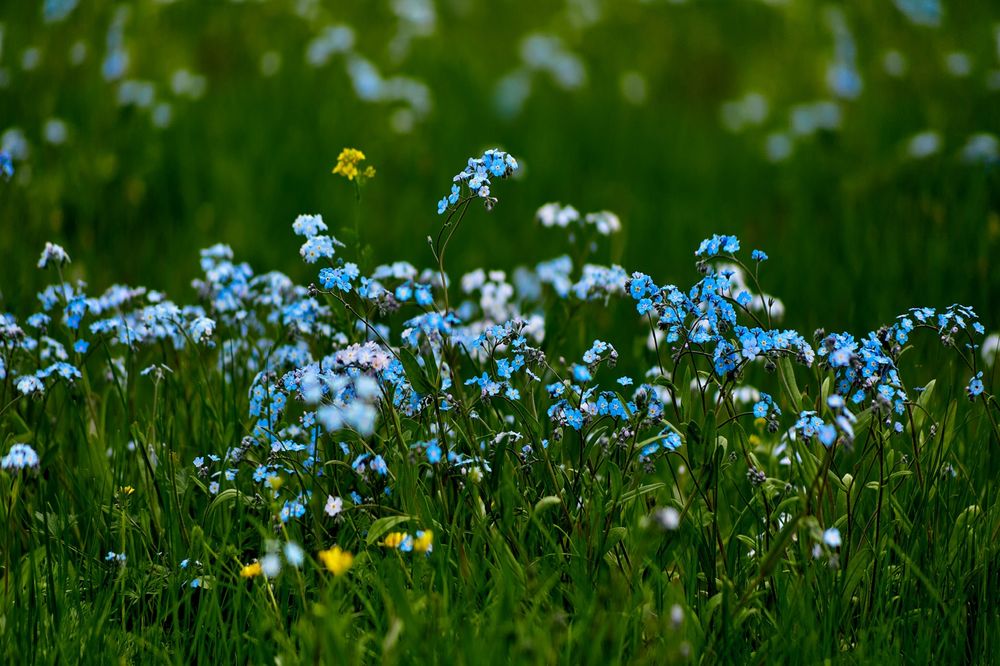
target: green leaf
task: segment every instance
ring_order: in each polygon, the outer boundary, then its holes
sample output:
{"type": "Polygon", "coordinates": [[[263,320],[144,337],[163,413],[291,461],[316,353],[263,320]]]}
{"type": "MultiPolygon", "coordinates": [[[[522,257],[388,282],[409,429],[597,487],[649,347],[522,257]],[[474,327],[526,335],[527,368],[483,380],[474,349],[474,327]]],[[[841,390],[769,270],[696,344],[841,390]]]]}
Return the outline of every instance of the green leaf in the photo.
{"type": "Polygon", "coordinates": [[[924,409],[929,409],[929,405],[931,397],[933,394],[936,383],[936,379],[932,379],[922,390],[917,400],[917,404],[924,409]]]}
{"type": "Polygon", "coordinates": [[[547,509],[561,504],[561,498],[554,496],[546,496],[539,500],[534,507],[534,513],[537,514],[547,509]]]}
{"type": "Polygon", "coordinates": [[[686,368],[681,382],[679,386],[680,392],[681,403],[680,407],[684,418],[693,418],[695,411],[696,397],[696,390],[693,385],[693,375],[690,363],[686,368]]]}
{"type": "Polygon", "coordinates": [[[789,397],[797,411],[802,409],[802,395],[798,388],[791,360],[788,356],[783,356],[778,359],[777,367],[782,384],[789,393],[789,397]]]}
{"type": "Polygon", "coordinates": [[[783,554],[796,529],[802,514],[797,514],[792,519],[787,522],[776,537],[771,549],[763,561],[760,568],[759,581],[763,581],[768,576],[783,554]]]}
{"type": "Polygon", "coordinates": [[[419,363],[415,355],[408,349],[404,347],[399,350],[399,357],[404,369],[407,378],[410,383],[417,392],[423,395],[435,395],[436,389],[430,381],[424,369],[419,363]]]}
{"type": "Polygon", "coordinates": [[[668,378],[659,374],[652,382],[651,384],[665,387],[672,390],[675,394],[679,392],[675,384],[668,378]]]}
{"type": "Polygon", "coordinates": [[[366,541],[368,545],[374,544],[382,537],[399,525],[408,521],[412,518],[407,515],[398,515],[394,516],[384,517],[374,521],[369,529],[366,541]]]}
{"type": "Polygon", "coordinates": [[[872,552],[870,548],[864,547],[857,550],[852,553],[847,567],[845,571],[842,603],[848,605],[861,584],[868,578],[868,571],[873,560],[872,552]]]}
{"type": "Polygon", "coordinates": [[[686,441],[689,451],[699,447],[702,441],[702,435],[700,426],[696,421],[692,420],[687,423],[687,432],[686,441]]]}
{"type": "Polygon", "coordinates": [[[206,511],[206,522],[210,521],[216,512],[225,505],[234,505],[239,500],[243,501],[246,505],[250,501],[234,488],[229,488],[220,492],[212,501],[209,505],[206,511]]]}
{"type": "Polygon", "coordinates": [[[495,529],[490,531],[490,535],[492,544],[492,548],[497,558],[497,565],[501,570],[501,574],[497,579],[504,580],[503,573],[504,569],[514,574],[521,585],[525,584],[525,574],[523,566],[520,564],[506,541],[500,535],[495,529]]]}
{"type": "MultiPolygon", "coordinates": [[[[658,490],[665,487],[666,483],[658,482],[644,485],[636,489],[631,490],[625,493],[620,500],[620,504],[624,506],[627,503],[637,498],[658,490]]],[[[605,510],[610,510],[610,506],[605,510]]]]}
{"type": "Polygon", "coordinates": [[[912,411],[913,413],[914,425],[916,432],[921,432],[927,419],[927,415],[930,411],[930,404],[936,383],[936,380],[931,380],[924,388],[917,399],[918,409],[912,411]]]}
{"type": "Polygon", "coordinates": [[[604,552],[602,553],[602,557],[610,551],[621,542],[622,542],[627,534],[626,528],[622,526],[618,526],[611,529],[608,533],[607,539],[604,546],[604,552]]]}

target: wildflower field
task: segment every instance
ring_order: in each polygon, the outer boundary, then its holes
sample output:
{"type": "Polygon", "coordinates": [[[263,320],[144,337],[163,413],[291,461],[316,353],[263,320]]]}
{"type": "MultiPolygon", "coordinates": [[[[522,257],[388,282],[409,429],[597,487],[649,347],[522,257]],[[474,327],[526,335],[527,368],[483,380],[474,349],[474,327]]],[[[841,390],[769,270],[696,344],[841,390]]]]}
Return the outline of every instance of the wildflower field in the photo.
{"type": "Polygon", "coordinates": [[[1000,7],[988,1],[554,0],[549,3],[424,0],[243,2],[42,0],[0,4],[0,663],[352,664],[997,663],[1000,653],[1000,377],[1000,7]]]}

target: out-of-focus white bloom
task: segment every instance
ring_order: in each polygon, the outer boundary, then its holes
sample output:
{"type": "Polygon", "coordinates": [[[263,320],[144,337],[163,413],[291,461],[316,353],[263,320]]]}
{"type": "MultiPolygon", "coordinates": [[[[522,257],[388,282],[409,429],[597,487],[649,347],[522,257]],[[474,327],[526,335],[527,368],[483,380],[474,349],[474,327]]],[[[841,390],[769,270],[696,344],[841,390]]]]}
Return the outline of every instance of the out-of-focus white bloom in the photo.
{"type": "Polygon", "coordinates": [[[768,160],[775,163],[787,160],[791,155],[794,148],[794,144],[791,137],[786,132],[776,132],[768,135],[765,141],[765,152],[768,160]]]}
{"type": "Polygon", "coordinates": [[[936,132],[932,130],[928,130],[914,135],[909,140],[907,146],[907,152],[910,157],[917,159],[925,158],[938,152],[941,147],[941,136],[936,132]]]}
{"type": "Polygon", "coordinates": [[[967,53],[960,51],[956,51],[947,54],[945,57],[945,66],[949,74],[957,78],[967,77],[972,72],[972,62],[970,57],[967,53]]]}
{"type": "Polygon", "coordinates": [[[544,227],[551,227],[555,226],[565,228],[571,223],[579,221],[580,217],[579,213],[572,205],[564,206],[556,202],[551,202],[540,207],[536,214],[536,218],[544,227]]]}
{"type": "Polygon", "coordinates": [[[60,145],[65,142],[68,134],[68,129],[66,123],[62,120],[58,118],[51,118],[44,123],[43,132],[44,137],[47,142],[54,145],[60,145]]]}
{"type": "Polygon", "coordinates": [[[675,507],[664,507],[656,510],[654,517],[658,525],[664,529],[672,531],[678,529],[680,522],[680,514],[675,507]]]}
{"type": "Polygon", "coordinates": [[[961,155],[963,160],[970,163],[984,163],[993,161],[997,159],[1000,152],[1000,142],[994,134],[983,132],[969,136],[966,143],[961,150],[961,155]]]}
{"type": "Polygon", "coordinates": [[[1000,334],[994,333],[986,337],[981,346],[981,354],[985,363],[992,366],[1000,356],[1000,334]]]}
{"type": "Polygon", "coordinates": [[[765,96],[757,92],[749,92],[741,98],[723,103],[720,109],[721,119],[725,128],[733,132],[739,132],[747,127],[760,125],[766,120],[769,114],[769,103],[765,96]]]}
{"type": "Polygon", "coordinates": [[[609,211],[600,211],[598,212],[588,213],[585,218],[585,222],[589,224],[593,224],[601,235],[609,236],[621,230],[621,222],[617,215],[609,211]]]}

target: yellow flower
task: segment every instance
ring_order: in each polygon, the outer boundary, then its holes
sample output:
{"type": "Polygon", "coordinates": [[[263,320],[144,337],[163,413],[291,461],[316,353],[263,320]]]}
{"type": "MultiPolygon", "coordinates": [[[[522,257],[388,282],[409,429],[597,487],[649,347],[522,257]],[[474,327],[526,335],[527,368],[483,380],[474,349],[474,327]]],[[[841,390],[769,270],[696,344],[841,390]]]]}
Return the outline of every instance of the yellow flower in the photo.
{"type": "Polygon", "coordinates": [[[260,562],[253,562],[253,563],[243,566],[239,575],[244,578],[252,578],[262,574],[262,567],[260,562]]]}
{"type": "Polygon", "coordinates": [[[380,545],[390,548],[398,548],[406,538],[406,532],[394,532],[387,535],[380,545]]]}
{"type": "Polygon", "coordinates": [[[344,148],[339,155],[336,166],[333,168],[332,173],[343,176],[352,181],[356,179],[362,180],[374,177],[375,173],[375,169],[369,165],[362,170],[359,170],[358,165],[366,159],[363,152],[354,148],[344,148]]]}
{"type": "Polygon", "coordinates": [[[413,550],[421,553],[425,553],[431,550],[433,543],[433,532],[430,530],[424,530],[414,541],[413,546],[413,550]]]}
{"type": "Polygon", "coordinates": [[[343,550],[338,546],[333,546],[331,549],[320,551],[318,555],[320,560],[330,572],[337,576],[341,575],[351,568],[353,563],[354,557],[350,552],[343,550]]]}
{"type": "Polygon", "coordinates": [[[273,476],[268,479],[269,484],[274,491],[280,490],[284,483],[284,479],[279,476],[273,476]]]}
{"type": "Polygon", "coordinates": [[[134,494],[135,490],[131,485],[122,487],[121,491],[125,496],[129,495],[134,494]]]}

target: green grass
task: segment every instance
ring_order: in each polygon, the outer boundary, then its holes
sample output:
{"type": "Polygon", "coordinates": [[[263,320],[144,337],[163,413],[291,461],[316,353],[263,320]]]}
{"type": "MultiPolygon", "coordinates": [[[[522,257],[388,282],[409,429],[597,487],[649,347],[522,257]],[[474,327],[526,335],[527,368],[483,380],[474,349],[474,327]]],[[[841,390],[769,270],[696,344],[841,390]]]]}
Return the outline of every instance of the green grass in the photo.
{"type": "Polygon", "coordinates": [[[33,144],[30,186],[7,188],[1,202],[0,242],[11,254],[0,266],[4,297],[14,306],[32,294],[7,285],[33,284],[33,249],[50,240],[63,243],[79,261],[73,273],[100,289],[118,280],[178,292],[196,265],[192,250],[223,240],[256,267],[281,267],[296,245],[283,231],[299,212],[338,215],[352,195],[328,174],[342,146],[362,146],[382,175],[371,184],[367,237],[379,256],[420,258],[438,194],[465,157],[495,143],[519,155],[526,169],[519,199],[507,201],[506,225],[488,224],[456,241],[454,271],[486,266],[509,269],[526,261],[524,246],[537,247],[531,261],[562,253],[561,242],[527,224],[538,206],[555,198],[587,210],[613,209],[627,223],[621,263],[681,279],[692,247],[710,232],[736,233],[749,244],[767,245],[786,257],[774,276],[800,327],[873,328],[916,300],[941,305],[960,299],[984,311],[1000,302],[1000,279],[989,266],[1000,242],[998,170],[962,164],[956,156],[969,133],[996,131],[997,94],[982,83],[1000,64],[991,27],[1000,17],[990,1],[949,5],[942,29],[911,26],[891,4],[842,3],[866,84],[860,99],[843,103],[843,129],[803,140],[789,162],[771,166],[761,154],[765,133],[787,127],[790,106],[830,96],[823,79],[834,48],[822,6],[807,3],[776,10],[757,2],[606,4],[600,22],[577,30],[565,21],[563,3],[537,3],[526,13],[519,4],[439,3],[435,35],[414,40],[410,55],[396,65],[386,51],[397,25],[385,5],[347,0],[303,20],[291,11],[293,4],[138,4],[125,27],[133,62],[128,77],[152,81],[174,109],[172,126],[157,132],[147,112],[116,105],[116,87],[102,80],[99,69],[113,6],[87,3],[63,23],[45,25],[34,3],[13,3],[0,10],[5,26],[2,61],[11,73],[11,85],[0,93],[5,127],[20,126],[33,144]],[[340,59],[316,70],[303,62],[307,43],[324,25],[351,24],[357,33],[356,49],[388,74],[412,75],[430,86],[434,110],[407,135],[389,130],[395,106],[358,102],[340,59]],[[519,65],[520,39],[531,32],[552,32],[584,60],[587,85],[567,93],[540,74],[521,116],[498,117],[493,101],[496,81],[519,65]],[[719,105],[752,89],[767,95],[772,111],[764,125],[739,136],[726,133],[719,120],[719,105]],[[945,145],[939,155],[917,163],[903,157],[905,139],[926,128],[940,131],[945,145]],[[206,96],[190,101],[170,93],[170,77],[182,66],[207,76],[206,96]],[[625,71],[642,72],[649,92],[645,104],[632,106],[618,92],[625,71]],[[965,80],[947,77],[941,60],[954,48],[968,51],[975,69],[965,80]],[[71,137],[62,148],[44,145],[41,126],[50,115],[67,119],[71,137]],[[910,64],[906,77],[894,80],[882,71],[881,56],[889,48],[901,50],[910,64]],[[272,79],[258,74],[259,59],[270,49],[282,55],[282,67],[272,79]],[[29,44],[42,50],[40,69],[22,73],[16,63],[29,44]],[[76,38],[89,44],[89,57],[79,69],[68,65],[67,53],[76,38]],[[829,258],[829,270],[814,270],[817,251],[829,258]],[[812,306],[815,298],[826,299],[824,314],[812,306]],[[154,34],[158,48],[144,48],[154,34]]]}
{"type": "MultiPolygon", "coordinates": [[[[37,350],[16,350],[0,336],[0,456],[16,442],[30,443],[42,458],[37,473],[0,472],[0,661],[7,663],[819,663],[991,663],[1000,652],[1000,523],[997,367],[984,366],[987,392],[974,404],[964,395],[971,369],[931,331],[919,332],[896,359],[912,400],[897,436],[861,407],[854,446],[780,442],[731,401],[715,405],[688,387],[693,376],[727,385],[750,384],[777,396],[787,431],[800,409],[823,409],[825,370],[749,367],[737,378],[715,377],[707,360],[645,349],[646,326],[629,299],[587,304],[545,296],[529,306],[546,315],[544,384],[553,381],[599,337],[618,347],[618,368],[598,371],[602,389],[664,363],[685,400],[668,418],[685,442],[677,452],[640,464],[638,444],[661,429],[644,423],[623,446],[607,444],[621,424],[595,418],[580,431],[554,427],[544,413],[552,402],[538,384],[523,382],[520,402],[482,400],[456,380],[452,412],[406,414],[383,402],[374,434],[325,433],[317,444],[322,476],[295,455],[252,446],[237,477],[214,496],[191,460],[225,452],[254,430],[248,399],[259,361],[246,349],[219,365],[222,341],[302,342],[317,359],[344,344],[272,323],[248,336],[191,287],[200,248],[224,241],[260,273],[283,270],[299,285],[316,281],[316,269],[299,262],[289,224],[301,212],[321,212],[337,236],[349,241],[357,219],[366,252],[341,251],[365,271],[394,259],[436,269],[426,238],[441,227],[434,205],[468,155],[498,144],[521,159],[523,178],[498,184],[499,206],[491,215],[475,209],[449,247],[447,269],[454,280],[475,267],[511,269],[581,249],[530,220],[540,205],[553,200],[620,214],[625,229],[591,257],[682,286],[693,283],[692,249],[712,232],[731,233],[771,254],[761,280],[788,308],[782,327],[861,333],[887,323],[910,306],[968,303],[994,331],[1000,295],[1000,173],[994,164],[967,165],[956,156],[969,133],[997,130],[997,93],[982,83],[999,66],[992,26],[1000,16],[988,1],[949,5],[942,29],[913,27],[888,3],[840,2],[856,40],[865,88],[859,100],[843,103],[843,128],[801,141],[790,161],[772,165],[761,155],[764,136],[787,125],[789,106],[829,96],[822,79],[834,46],[820,5],[799,2],[778,10],[756,2],[606,3],[600,22],[574,28],[562,3],[496,3],[437,2],[437,28],[398,63],[387,52],[397,22],[385,3],[339,2],[302,19],[289,3],[135,3],[126,28],[132,77],[152,80],[175,114],[168,129],[154,129],[146,111],[119,107],[98,69],[113,4],[82,2],[68,21],[47,26],[32,3],[5,3],[0,61],[12,78],[0,92],[0,131],[20,126],[33,146],[13,182],[0,182],[0,312],[15,312],[22,326],[52,274],[34,267],[45,241],[59,241],[74,258],[58,279],[84,279],[93,295],[118,282],[165,290],[178,304],[200,303],[217,322],[216,348],[160,342],[131,348],[94,335],[76,383],[50,382],[43,397],[21,397],[13,370],[46,366],[37,350]],[[317,70],[302,62],[307,42],[329,23],[353,25],[359,51],[388,73],[415,76],[430,86],[435,108],[407,134],[388,129],[397,106],[360,103],[339,60],[317,70]],[[587,85],[565,92],[540,75],[522,114],[509,119],[494,111],[495,83],[518,64],[521,37],[530,32],[556,33],[587,66],[587,85]],[[433,438],[443,420],[452,429],[451,449],[472,455],[499,431],[517,429],[537,454],[529,465],[511,440],[486,447],[483,479],[430,463],[412,444],[433,438]],[[764,126],[735,136],[721,129],[719,105],[752,89],[766,94],[773,108],[764,126]],[[307,560],[270,581],[239,575],[274,539],[302,544],[307,560]],[[361,147],[378,170],[358,206],[353,188],[328,173],[343,146],[361,147]],[[363,449],[382,454],[390,469],[390,497],[349,466],[363,449]],[[427,557],[380,546],[388,532],[433,530],[435,548],[427,557]],[[190,101],[169,93],[170,75],[182,66],[207,76],[206,96],[190,101]],[[928,127],[941,132],[946,148],[926,161],[905,158],[905,140],[928,127]],[[955,48],[970,52],[976,69],[968,80],[945,76],[940,60],[955,48]],[[324,498],[357,489],[367,499],[334,519],[323,515],[324,498]],[[356,556],[348,572],[335,576],[316,558],[335,543],[356,556]],[[287,465],[279,495],[249,477],[265,461],[287,465]],[[620,75],[642,72],[649,98],[633,106],[619,92],[620,75]],[[306,516],[283,524],[276,515],[301,489],[314,492],[306,516]],[[42,142],[42,124],[53,115],[67,120],[71,135],[62,147],[42,142]],[[907,54],[908,76],[893,80],[878,64],[888,47],[907,54]],[[258,74],[258,59],[269,49],[282,54],[282,68],[273,79],[258,74]],[[77,38],[90,46],[84,66],[75,70],[65,58],[77,38]],[[22,71],[19,54],[33,44],[43,55],[37,71],[22,71]],[[829,527],[839,528],[844,545],[812,553],[829,527]],[[669,506],[680,515],[677,530],[659,525],[656,512],[669,506]],[[171,368],[159,381],[138,373],[154,362],[171,368]],[[108,550],[128,555],[124,567],[104,560],[108,550]],[[759,487],[747,480],[752,467],[768,477],[759,487]]],[[[363,340],[355,314],[329,293],[323,319],[353,342],[363,340]]],[[[459,381],[497,368],[447,344],[439,350],[459,381]]],[[[424,346],[425,371],[406,361],[408,382],[436,395],[442,370],[424,346]]],[[[396,346],[412,307],[384,318],[396,346]]],[[[79,334],[56,322],[46,332],[69,347],[79,334]]],[[[958,349],[979,370],[979,353],[958,349]]]]}

